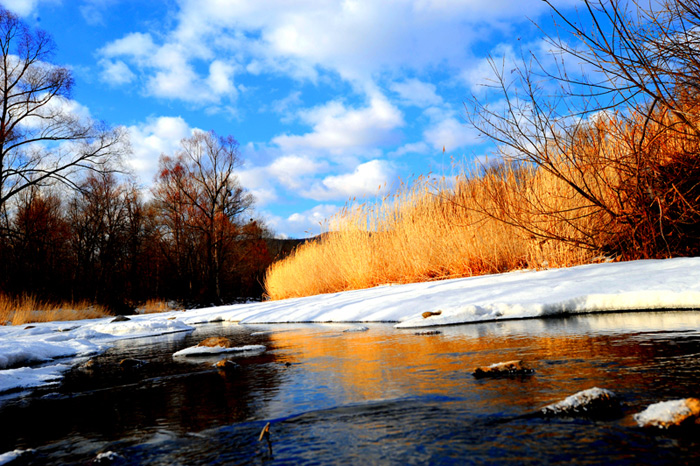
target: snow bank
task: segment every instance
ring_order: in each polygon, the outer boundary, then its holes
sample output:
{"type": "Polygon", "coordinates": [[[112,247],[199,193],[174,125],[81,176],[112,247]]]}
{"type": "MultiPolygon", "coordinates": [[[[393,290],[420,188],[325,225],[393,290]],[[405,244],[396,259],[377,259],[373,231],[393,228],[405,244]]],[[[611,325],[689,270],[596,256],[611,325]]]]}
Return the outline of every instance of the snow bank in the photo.
{"type": "Polygon", "coordinates": [[[617,263],[593,264],[564,269],[553,269],[541,271],[522,271],[503,274],[413,284],[380,286],[375,288],[269,302],[237,305],[194,310],[181,315],[181,320],[188,324],[224,321],[247,323],[338,322],[398,322],[397,328],[422,327],[506,319],[514,319],[569,314],[647,309],[700,309],[700,258],[678,258],[665,260],[651,260],[617,263]],[[441,313],[424,318],[423,312],[441,313]]]}
{"type": "Polygon", "coordinates": [[[162,315],[155,318],[151,316],[137,316],[126,322],[111,322],[112,318],[107,318],[81,321],[34,324],[30,326],[0,326],[0,393],[11,390],[30,388],[58,382],[62,379],[63,373],[71,367],[73,361],[66,358],[82,358],[100,353],[120,340],[166,334],[194,330],[191,326],[175,320],[169,320],[162,315]]]}

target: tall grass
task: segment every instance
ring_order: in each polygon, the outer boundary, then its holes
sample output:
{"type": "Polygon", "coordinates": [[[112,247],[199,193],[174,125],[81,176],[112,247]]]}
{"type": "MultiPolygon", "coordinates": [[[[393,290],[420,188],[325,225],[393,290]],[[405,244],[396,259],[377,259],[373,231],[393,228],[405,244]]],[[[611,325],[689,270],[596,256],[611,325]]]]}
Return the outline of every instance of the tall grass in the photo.
{"type": "Polygon", "coordinates": [[[0,325],[19,325],[31,323],[87,319],[103,317],[112,315],[104,307],[86,302],[68,303],[57,304],[41,301],[34,296],[26,295],[19,297],[11,297],[0,293],[0,325]]]}
{"type": "MultiPolygon", "coordinates": [[[[546,240],[494,218],[493,212],[509,208],[516,199],[508,199],[525,190],[566,191],[566,186],[539,172],[503,167],[498,172],[486,173],[481,176],[462,177],[451,187],[444,180],[437,184],[421,180],[378,203],[348,207],[330,221],[331,231],[321,236],[318,240],[301,245],[293,254],[271,266],[265,274],[265,291],[271,300],[370,287],[382,284],[415,282],[502,272],[516,269],[567,266],[588,262],[594,253],[565,243],[546,240]]],[[[577,231],[569,225],[561,224],[551,227],[564,235],[576,235],[577,231]]],[[[548,220],[532,218],[531,222],[548,220]]],[[[532,191],[532,199],[540,191],[532,191]]]]}

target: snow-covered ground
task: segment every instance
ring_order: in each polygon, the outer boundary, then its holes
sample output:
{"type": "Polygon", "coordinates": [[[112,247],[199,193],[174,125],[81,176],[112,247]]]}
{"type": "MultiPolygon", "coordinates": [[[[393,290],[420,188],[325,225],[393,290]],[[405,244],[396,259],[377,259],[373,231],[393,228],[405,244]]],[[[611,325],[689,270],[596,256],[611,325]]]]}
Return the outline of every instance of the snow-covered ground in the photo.
{"type": "Polygon", "coordinates": [[[606,312],[647,309],[700,309],[700,258],[679,258],[673,259],[587,265],[567,269],[515,272],[505,274],[404,285],[390,285],[367,289],[270,302],[244,304],[168,313],[130,316],[131,321],[111,322],[112,318],[15,326],[0,326],[0,392],[33,387],[59,382],[64,371],[82,359],[103,351],[119,340],[193,330],[195,324],[223,321],[247,323],[324,322],[395,322],[398,328],[420,327],[505,319],[528,318],[573,313],[606,312]],[[424,311],[434,314],[424,319],[424,311]]]}

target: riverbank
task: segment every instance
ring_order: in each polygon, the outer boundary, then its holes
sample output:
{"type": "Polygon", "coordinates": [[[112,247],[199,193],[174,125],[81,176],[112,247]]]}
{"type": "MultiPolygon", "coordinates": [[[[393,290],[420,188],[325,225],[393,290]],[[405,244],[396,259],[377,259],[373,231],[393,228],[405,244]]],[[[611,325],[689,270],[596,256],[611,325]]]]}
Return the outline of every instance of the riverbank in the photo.
{"type": "Polygon", "coordinates": [[[413,284],[380,286],[375,288],[284,300],[145,315],[130,316],[128,321],[113,322],[111,318],[64,322],[52,322],[33,325],[0,327],[0,393],[60,382],[63,373],[73,365],[112,346],[119,340],[193,330],[197,324],[220,322],[251,324],[306,322],[392,322],[399,328],[407,328],[499,320],[544,317],[559,315],[639,310],[700,309],[700,258],[677,258],[673,259],[594,264],[569,268],[519,272],[413,284]]]}

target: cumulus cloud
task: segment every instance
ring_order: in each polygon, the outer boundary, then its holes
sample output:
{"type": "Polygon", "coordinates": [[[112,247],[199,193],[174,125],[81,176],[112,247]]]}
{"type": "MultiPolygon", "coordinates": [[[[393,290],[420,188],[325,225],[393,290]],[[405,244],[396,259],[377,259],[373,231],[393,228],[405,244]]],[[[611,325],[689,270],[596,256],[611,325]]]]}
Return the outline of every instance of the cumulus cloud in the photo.
{"type": "Polygon", "coordinates": [[[271,141],[284,150],[297,150],[301,148],[322,149],[338,153],[350,148],[371,147],[388,143],[395,137],[393,131],[404,124],[402,113],[385,98],[381,96],[371,98],[368,106],[361,108],[347,108],[341,101],[332,101],[321,106],[299,112],[299,117],[313,128],[312,132],[302,135],[282,135],[274,137],[271,141]]]}
{"type": "Polygon", "coordinates": [[[384,160],[372,160],[357,166],[353,172],[339,175],[331,175],[316,183],[309,189],[300,191],[304,196],[315,200],[347,200],[353,197],[364,197],[378,195],[390,189],[390,185],[396,177],[396,171],[392,164],[384,160]]]}
{"type": "Polygon", "coordinates": [[[100,75],[100,79],[104,82],[112,86],[117,86],[130,83],[136,79],[136,75],[131,70],[127,64],[120,60],[113,61],[104,59],[99,62],[102,69],[100,75]]]}
{"type": "Polygon", "coordinates": [[[390,89],[399,95],[404,104],[420,107],[427,107],[436,105],[440,105],[443,101],[441,97],[436,92],[436,85],[420,81],[416,79],[410,79],[402,82],[396,82],[391,85],[390,89]]]}
{"type": "Polygon", "coordinates": [[[149,185],[153,182],[158,169],[158,161],[161,154],[173,154],[178,150],[181,139],[192,136],[194,129],[190,127],[182,117],[159,117],[148,121],[144,124],[127,127],[129,133],[132,149],[132,153],[126,162],[128,166],[132,169],[142,183],[149,185]]]}

